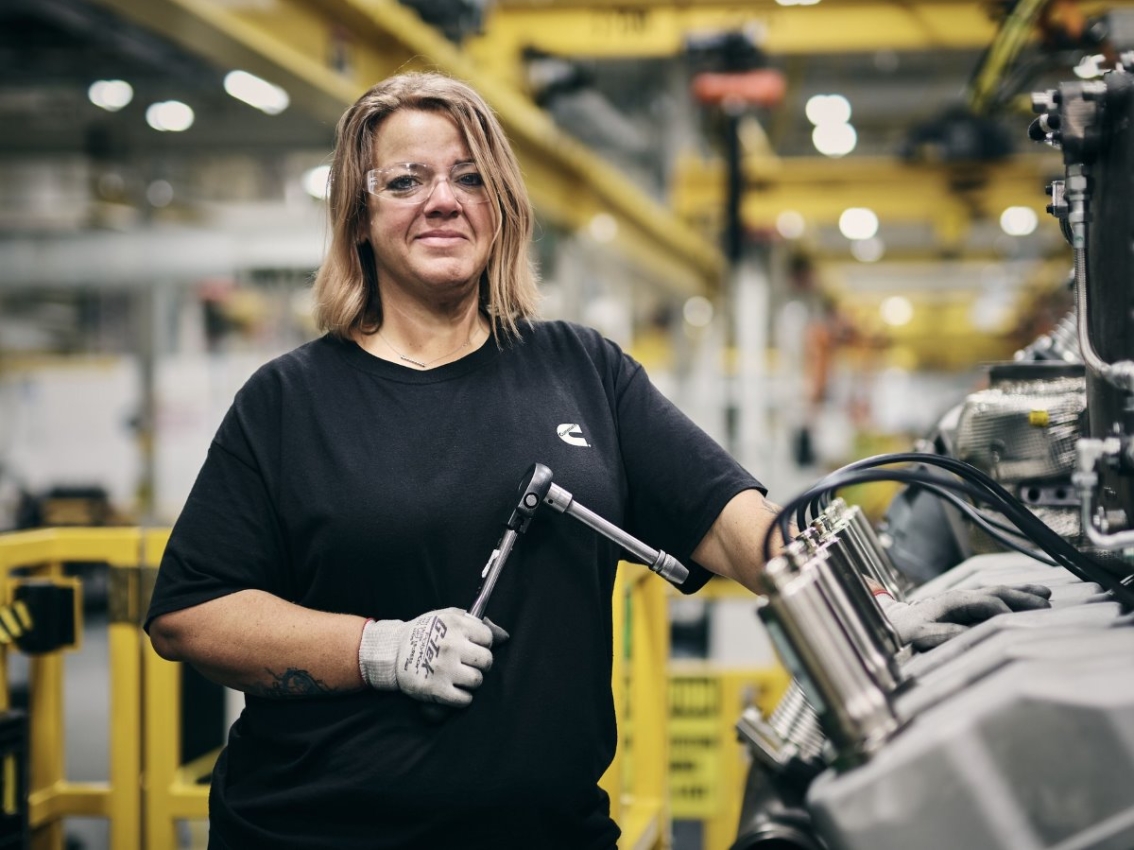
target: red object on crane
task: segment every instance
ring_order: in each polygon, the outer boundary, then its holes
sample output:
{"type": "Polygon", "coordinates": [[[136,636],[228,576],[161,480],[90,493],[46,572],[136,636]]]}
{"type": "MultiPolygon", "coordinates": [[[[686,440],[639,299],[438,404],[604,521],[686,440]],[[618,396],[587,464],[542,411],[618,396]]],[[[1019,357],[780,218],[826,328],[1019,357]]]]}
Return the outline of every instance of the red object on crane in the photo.
{"type": "Polygon", "coordinates": [[[749,106],[774,107],[782,102],[786,93],[786,80],[779,70],[765,68],[746,72],[724,73],[704,72],[693,76],[691,89],[694,97],[701,103],[716,105],[729,101],[735,101],[749,106]]]}

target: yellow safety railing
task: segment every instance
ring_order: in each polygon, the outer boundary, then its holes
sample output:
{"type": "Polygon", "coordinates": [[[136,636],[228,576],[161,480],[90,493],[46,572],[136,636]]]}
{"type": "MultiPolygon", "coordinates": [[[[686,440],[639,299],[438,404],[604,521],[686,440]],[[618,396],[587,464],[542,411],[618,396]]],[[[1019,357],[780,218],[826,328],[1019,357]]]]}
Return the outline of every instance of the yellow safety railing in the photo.
{"type": "MultiPolygon", "coordinates": [[[[64,649],[35,655],[30,658],[28,701],[29,819],[32,850],[61,850],[64,840],[62,818],[66,816],[95,816],[109,819],[110,845],[117,850],[140,850],[141,800],[139,785],[141,773],[141,702],[140,637],[136,618],[113,610],[109,625],[110,683],[109,766],[107,782],[73,782],[65,779],[64,675],[64,649]]],[[[110,586],[128,588],[137,574],[141,536],[137,529],[104,528],[96,529],[49,529],[0,535],[0,576],[4,577],[0,603],[11,604],[14,571],[36,578],[64,581],[64,562],[105,562],[110,566],[110,586]]],[[[0,647],[0,708],[10,708],[7,672],[8,645],[0,647]]]]}
{"type": "MultiPolygon", "coordinates": [[[[0,608],[11,604],[15,582],[30,577],[64,583],[64,563],[99,562],[109,564],[109,761],[107,782],[71,782],[65,778],[64,649],[31,656],[29,681],[28,806],[33,850],[63,850],[63,817],[90,816],[107,818],[113,850],[176,850],[178,821],[207,819],[208,777],[215,752],[186,765],[181,762],[181,666],[159,659],[140,627],[169,529],[67,528],[0,534],[0,608]]],[[[672,817],[702,819],[705,850],[726,849],[735,837],[747,762],[733,727],[744,706],[755,702],[768,711],[787,683],[783,670],[718,669],[704,663],[671,664],[669,657],[669,586],[641,566],[623,563],[618,570],[613,607],[613,688],[621,741],[601,784],[611,797],[611,814],[623,830],[622,850],[668,850],[671,844],[672,817]],[[684,775],[671,764],[671,752],[685,771],[684,775]]],[[[0,644],[0,683],[7,684],[7,644],[0,644]]],[[[0,711],[10,707],[8,687],[0,687],[0,711]]]]}
{"type": "Polygon", "coordinates": [[[670,847],[670,818],[668,802],[669,745],[667,727],[669,630],[666,584],[643,567],[622,562],[619,567],[614,590],[614,626],[613,685],[616,712],[621,738],[615,758],[600,783],[611,799],[611,814],[624,833],[619,845],[622,850],[659,850],[670,847]],[[633,733],[629,740],[627,731],[632,725],[633,733]]]}

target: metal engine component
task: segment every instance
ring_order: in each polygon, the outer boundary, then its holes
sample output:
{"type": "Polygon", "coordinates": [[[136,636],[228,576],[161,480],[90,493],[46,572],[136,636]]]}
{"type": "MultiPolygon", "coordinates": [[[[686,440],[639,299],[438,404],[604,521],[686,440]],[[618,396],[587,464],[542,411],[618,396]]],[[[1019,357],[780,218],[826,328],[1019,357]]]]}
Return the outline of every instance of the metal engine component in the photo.
{"type": "Polygon", "coordinates": [[[1075,443],[1082,433],[1086,402],[1086,382],[1082,366],[1014,363],[992,367],[989,388],[969,395],[961,408],[955,439],[957,457],[977,467],[1010,489],[1061,481],[1069,491],[1070,477],[1075,468],[1075,443]]]}
{"type": "MultiPolygon", "coordinates": [[[[1130,435],[1134,427],[1134,336],[1131,327],[1134,293],[1129,285],[1134,265],[1129,236],[1134,226],[1134,121],[1134,76],[1120,64],[1100,80],[1060,84],[1058,88],[1033,95],[1033,106],[1040,114],[1031,133],[1062,151],[1066,178],[1053,184],[1050,212],[1057,217],[1073,249],[1077,324],[1079,349],[1086,367],[1087,437],[1097,440],[1130,435]],[[1042,133],[1033,129],[1039,125],[1048,129],[1042,133]]],[[[1103,535],[1134,527],[1134,475],[1120,464],[1099,464],[1094,504],[1108,528],[1103,535]]],[[[1123,52],[1121,62],[1130,63],[1132,56],[1123,52]]]]}
{"type": "MultiPolygon", "coordinates": [[[[1045,565],[1016,552],[975,555],[906,593],[909,602],[946,590],[1024,584],[1049,586],[1051,608],[997,615],[928,652],[897,658],[897,686],[887,691],[859,652],[844,653],[876,688],[868,711],[858,707],[850,719],[827,703],[836,698],[857,699],[863,687],[818,690],[817,717],[830,742],[822,752],[829,767],[806,786],[802,803],[786,810],[796,825],[804,812],[818,846],[832,850],[953,850],[1124,850],[1134,845],[1134,614],[1129,611],[1134,543],[1134,286],[1134,77],[1120,65],[1101,80],[1067,83],[1032,98],[1040,115],[1031,136],[1061,149],[1067,175],[1053,186],[1050,211],[1058,218],[1075,256],[1076,311],[1014,364],[993,370],[991,387],[966,400],[955,431],[955,454],[993,478],[1049,524],[1047,530],[997,495],[998,503],[1060,567],[1045,565]],[[847,748],[859,758],[839,757],[847,748]],[[1059,524],[1072,514],[1073,527],[1059,524]]],[[[811,616],[773,599],[766,605],[802,659],[799,630],[813,627],[811,616]]],[[[821,587],[819,562],[780,565],[777,594],[811,574],[810,586],[821,587]]],[[[812,530],[810,559],[836,563],[836,552],[854,548],[834,545],[812,530]]],[[[811,701],[824,674],[800,663],[802,693],[811,701]]],[[[769,811],[782,811],[799,788],[789,785],[769,811]]],[[[829,517],[822,530],[834,531],[838,521],[829,517]]]]}
{"type": "Polygon", "coordinates": [[[866,627],[844,594],[831,591],[837,587],[823,551],[808,553],[802,545],[792,543],[785,555],[771,560],[765,570],[771,587],[759,611],[781,658],[819,716],[823,730],[834,746],[836,764],[854,764],[865,760],[893,734],[900,725],[890,703],[890,692],[878,683],[880,676],[885,676],[886,659],[879,660],[868,640],[866,627]]]}
{"type": "Polygon", "coordinates": [[[980,555],[934,581],[925,591],[1027,581],[1053,583],[1053,608],[999,616],[906,664],[916,675],[913,685],[893,703],[905,726],[863,766],[841,773],[828,770],[810,785],[806,804],[816,830],[828,847],[843,850],[944,850],[959,847],[1002,848],[1120,848],[1134,846],[1134,750],[1125,731],[1134,723],[1134,633],[1117,605],[1070,575],[1058,585],[1050,581],[1052,570],[1015,554],[980,555]]]}
{"type": "MultiPolygon", "coordinates": [[[[1077,545],[1087,544],[1079,523],[1079,499],[1071,480],[1076,466],[1076,442],[1084,431],[1087,405],[1084,366],[1077,364],[1052,360],[1035,362],[1021,361],[991,366],[989,388],[969,395],[961,406],[954,437],[955,455],[983,471],[1010,490],[1048,525],[1077,545]]],[[[968,527],[968,546],[974,552],[996,551],[1000,548],[976,528],[968,527]]]]}

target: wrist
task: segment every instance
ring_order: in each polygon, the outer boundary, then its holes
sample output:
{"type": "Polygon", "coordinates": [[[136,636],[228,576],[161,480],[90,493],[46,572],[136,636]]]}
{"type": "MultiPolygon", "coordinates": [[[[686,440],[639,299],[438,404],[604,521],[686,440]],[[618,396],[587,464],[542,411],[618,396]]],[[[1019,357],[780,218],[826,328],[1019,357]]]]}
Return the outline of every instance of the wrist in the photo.
{"type": "Polygon", "coordinates": [[[374,620],[369,618],[363,628],[358,651],[358,659],[360,674],[364,683],[377,690],[397,690],[396,665],[400,630],[405,622],[400,620],[374,620]]]}

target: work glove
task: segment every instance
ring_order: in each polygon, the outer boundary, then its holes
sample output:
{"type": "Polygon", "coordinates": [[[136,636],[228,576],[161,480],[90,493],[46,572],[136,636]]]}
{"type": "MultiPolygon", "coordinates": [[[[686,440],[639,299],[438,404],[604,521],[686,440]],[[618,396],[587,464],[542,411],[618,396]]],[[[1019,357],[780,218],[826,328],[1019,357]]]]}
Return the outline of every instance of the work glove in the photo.
{"type": "Polygon", "coordinates": [[[420,701],[461,707],[471,703],[473,690],[480,685],[494,660],[489,648],[508,639],[508,633],[488,619],[481,620],[456,607],[428,612],[411,621],[391,620],[367,621],[359,647],[359,665],[363,680],[376,690],[398,690],[420,701]]]}
{"type": "Polygon", "coordinates": [[[1000,585],[976,589],[952,589],[921,599],[911,604],[896,601],[889,594],[879,593],[876,597],[886,616],[894,626],[903,644],[912,644],[917,651],[925,651],[933,648],[965,631],[969,626],[979,623],[999,614],[1050,607],[1050,588],[1038,585],[1025,584],[1012,587],[1000,585]]]}

